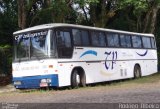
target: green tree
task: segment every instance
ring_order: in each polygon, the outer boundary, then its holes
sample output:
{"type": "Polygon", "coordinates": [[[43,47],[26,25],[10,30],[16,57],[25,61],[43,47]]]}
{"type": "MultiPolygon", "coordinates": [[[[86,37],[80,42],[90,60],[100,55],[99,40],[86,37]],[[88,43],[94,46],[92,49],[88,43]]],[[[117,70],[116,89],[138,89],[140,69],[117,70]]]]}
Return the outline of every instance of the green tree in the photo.
{"type": "Polygon", "coordinates": [[[17,30],[18,26],[17,25],[17,5],[15,0],[1,0],[0,3],[0,72],[1,76],[2,74],[6,77],[0,77],[0,80],[3,85],[3,79],[5,83],[6,82],[10,82],[11,72],[11,64],[12,54],[12,50],[11,46],[13,42],[12,40],[12,36],[13,32],[17,30]],[[8,78],[7,81],[4,79],[7,78],[8,78]],[[5,76],[6,75],[8,76],[5,76]]]}
{"type": "MultiPolygon", "coordinates": [[[[79,5],[79,7],[83,12],[84,17],[79,17],[84,19],[81,21],[85,21],[84,20],[89,24],[93,26],[100,27],[106,27],[107,22],[108,24],[109,19],[110,19],[115,15],[117,10],[118,10],[117,4],[117,0],[76,0],[75,3],[79,5]]],[[[80,14],[78,15],[83,15],[81,14],[80,14]]]]}
{"type": "Polygon", "coordinates": [[[119,3],[120,9],[128,7],[126,8],[132,8],[133,10],[132,12],[136,18],[136,28],[138,32],[153,33],[154,33],[156,27],[157,17],[158,11],[160,8],[160,1],[158,0],[123,0],[119,1],[119,3]]]}
{"type": "Polygon", "coordinates": [[[23,28],[30,27],[36,25],[47,23],[51,23],[54,22],[58,23],[59,22],[63,22],[74,23],[74,22],[76,18],[75,11],[71,8],[72,2],[69,0],[19,0],[17,1],[18,7],[18,24],[20,29],[25,29],[23,28]]]}
{"type": "Polygon", "coordinates": [[[12,33],[17,30],[17,5],[15,1],[16,0],[1,0],[0,3],[0,36],[1,40],[0,41],[0,45],[12,44],[12,33]]]}

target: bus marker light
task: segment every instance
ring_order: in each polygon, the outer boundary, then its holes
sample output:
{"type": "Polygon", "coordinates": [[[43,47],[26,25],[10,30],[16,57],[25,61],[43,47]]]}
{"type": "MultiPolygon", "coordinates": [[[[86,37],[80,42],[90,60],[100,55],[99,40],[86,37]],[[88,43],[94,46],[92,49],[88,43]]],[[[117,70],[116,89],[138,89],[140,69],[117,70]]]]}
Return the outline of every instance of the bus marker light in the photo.
{"type": "Polygon", "coordinates": [[[53,68],[53,65],[49,65],[49,68],[53,68]]]}
{"type": "Polygon", "coordinates": [[[45,79],[41,79],[41,83],[46,83],[48,81],[45,79]]]}
{"type": "Polygon", "coordinates": [[[47,83],[51,83],[52,81],[49,77],[47,80],[47,83]]]}
{"type": "Polygon", "coordinates": [[[14,85],[21,85],[21,81],[14,81],[14,85]]]}

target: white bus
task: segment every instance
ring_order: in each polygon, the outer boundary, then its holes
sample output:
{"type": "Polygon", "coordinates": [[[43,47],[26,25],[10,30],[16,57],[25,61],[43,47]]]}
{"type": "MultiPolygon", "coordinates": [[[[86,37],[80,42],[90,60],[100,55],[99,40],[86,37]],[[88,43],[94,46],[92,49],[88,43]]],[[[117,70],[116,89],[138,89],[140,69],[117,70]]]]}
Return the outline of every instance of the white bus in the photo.
{"type": "Polygon", "coordinates": [[[53,87],[71,86],[73,87],[84,86],[87,84],[108,81],[130,78],[137,78],[142,76],[146,76],[157,72],[157,53],[154,35],[152,34],[145,34],[115,30],[84,26],[79,25],[65,24],[56,23],[54,24],[49,24],[41,25],[14,32],[14,57],[12,66],[13,74],[13,82],[15,87],[21,89],[30,88],[53,87]]]}

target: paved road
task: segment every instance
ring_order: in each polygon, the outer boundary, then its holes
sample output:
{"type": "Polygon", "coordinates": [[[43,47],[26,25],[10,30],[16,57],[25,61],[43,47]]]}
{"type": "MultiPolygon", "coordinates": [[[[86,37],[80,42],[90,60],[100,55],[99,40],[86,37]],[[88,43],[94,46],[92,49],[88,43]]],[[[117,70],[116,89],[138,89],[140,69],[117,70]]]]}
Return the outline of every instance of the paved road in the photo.
{"type": "MultiPolygon", "coordinates": [[[[140,83],[142,84],[137,83],[121,84],[110,86],[109,85],[92,87],[83,88],[70,90],[67,89],[55,91],[56,90],[48,91],[44,91],[26,92],[28,93],[21,92],[3,93],[0,94],[0,102],[5,103],[156,103],[160,103],[160,81],[156,81],[158,82],[148,83],[140,83]]],[[[159,104],[159,108],[160,108],[160,104],[159,104]]]]}

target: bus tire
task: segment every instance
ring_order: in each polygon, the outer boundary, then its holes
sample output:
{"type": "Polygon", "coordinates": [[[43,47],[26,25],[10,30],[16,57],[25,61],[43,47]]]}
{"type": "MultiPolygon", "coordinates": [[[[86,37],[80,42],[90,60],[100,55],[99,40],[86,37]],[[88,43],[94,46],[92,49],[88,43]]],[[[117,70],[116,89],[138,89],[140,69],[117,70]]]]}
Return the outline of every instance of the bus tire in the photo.
{"type": "Polygon", "coordinates": [[[74,69],[71,76],[71,86],[72,88],[85,87],[86,85],[86,77],[84,71],[81,69],[74,69]]]}
{"type": "Polygon", "coordinates": [[[141,70],[140,66],[136,64],[134,68],[134,76],[135,80],[136,78],[140,78],[141,76],[141,70]]]}

